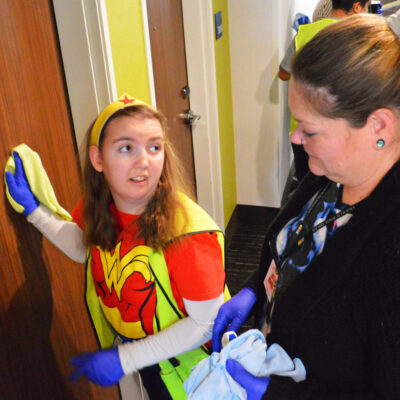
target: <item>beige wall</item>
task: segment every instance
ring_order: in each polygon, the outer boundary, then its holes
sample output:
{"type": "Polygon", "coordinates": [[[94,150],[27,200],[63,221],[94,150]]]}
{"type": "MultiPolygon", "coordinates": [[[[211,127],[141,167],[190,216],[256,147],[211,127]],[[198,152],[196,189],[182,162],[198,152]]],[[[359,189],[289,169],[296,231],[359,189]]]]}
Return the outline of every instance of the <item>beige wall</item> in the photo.
{"type": "Polygon", "coordinates": [[[229,14],[233,107],[234,113],[237,199],[238,204],[273,207],[279,207],[281,197],[287,177],[292,157],[289,139],[289,112],[287,104],[287,96],[288,84],[278,80],[277,75],[279,64],[284,55],[287,46],[295,33],[291,26],[296,12],[303,12],[311,17],[314,7],[318,0],[251,0],[244,2],[240,0],[229,0],[229,14]]]}
{"type": "Polygon", "coordinates": [[[251,0],[245,4],[240,0],[229,0],[231,51],[232,87],[234,115],[238,204],[275,207],[279,206],[281,192],[278,180],[279,176],[279,149],[283,142],[287,141],[287,137],[282,137],[280,116],[279,93],[279,86],[276,74],[278,69],[280,54],[278,42],[284,38],[278,38],[279,22],[277,17],[279,10],[279,1],[251,0]]]}

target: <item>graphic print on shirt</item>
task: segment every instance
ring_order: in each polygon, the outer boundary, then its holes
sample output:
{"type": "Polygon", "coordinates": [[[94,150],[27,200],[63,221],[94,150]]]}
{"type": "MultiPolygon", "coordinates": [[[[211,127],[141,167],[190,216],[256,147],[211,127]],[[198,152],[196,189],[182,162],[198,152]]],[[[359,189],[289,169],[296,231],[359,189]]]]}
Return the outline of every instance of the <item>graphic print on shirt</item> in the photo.
{"type": "Polygon", "coordinates": [[[139,245],[134,247],[122,239],[117,244],[112,252],[106,251],[99,248],[92,248],[92,254],[91,267],[97,295],[99,296],[101,306],[106,317],[117,332],[126,337],[137,339],[153,333],[153,322],[156,306],[156,292],[155,279],[149,265],[149,254],[151,249],[147,246],[139,245]]]}
{"type": "Polygon", "coordinates": [[[277,262],[278,278],[275,284],[274,296],[282,294],[287,287],[308,267],[315,257],[321,254],[327,241],[336,233],[338,229],[346,224],[353,214],[348,213],[333,221],[312,233],[313,228],[333,217],[341,211],[349,207],[337,200],[341,189],[339,184],[332,183],[318,201],[318,194],[313,197],[303,208],[298,216],[289,221],[280,231],[275,240],[275,252],[278,258],[277,262]]]}

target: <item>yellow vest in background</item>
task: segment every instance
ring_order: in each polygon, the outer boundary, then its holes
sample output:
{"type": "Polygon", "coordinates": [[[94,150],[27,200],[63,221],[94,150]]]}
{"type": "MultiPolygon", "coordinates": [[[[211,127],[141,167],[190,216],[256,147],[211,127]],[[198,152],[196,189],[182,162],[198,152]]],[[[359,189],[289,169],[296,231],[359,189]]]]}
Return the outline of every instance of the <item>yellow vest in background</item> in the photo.
{"type": "MultiPolygon", "coordinates": [[[[300,25],[298,33],[295,38],[295,42],[296,52],[307,43],[320,31],[331,24],[338,21],[335,19],[329,18],[325,18],[310,24],[300,25]]],[[[297,121],[291,115],[290,130],[291,135],[297,126],[297,121]]]]}

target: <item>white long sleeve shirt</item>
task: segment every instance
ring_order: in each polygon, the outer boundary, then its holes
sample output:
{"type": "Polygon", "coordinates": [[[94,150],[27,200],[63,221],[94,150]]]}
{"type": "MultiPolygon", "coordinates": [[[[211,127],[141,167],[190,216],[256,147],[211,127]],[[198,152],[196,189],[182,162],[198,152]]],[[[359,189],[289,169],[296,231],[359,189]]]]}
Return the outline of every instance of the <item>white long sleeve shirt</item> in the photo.
{"type": "MultiPolygon", "coordinates": [[[[188,316],[178,321],[163,331],[146,337],[140,340],[125,343],[118,346],[121,364],[125,374],[129,374],[148,366],[156,364],[161,361],[194,349],[202,345],[211,339],[214,320],[220,307],[224,303],[223,292],[219,296],[211,300],[199,301],[193,301],[183,298],[184,305],[188,316]]],[[[85,263],[87,255],[87,249],[84,244],[83,232],[76,223],[63,220],[41,204],[37,209],[28,216],[27,220],[35,226],[46,238],[71,259],[79,263],[85,263]]]]}

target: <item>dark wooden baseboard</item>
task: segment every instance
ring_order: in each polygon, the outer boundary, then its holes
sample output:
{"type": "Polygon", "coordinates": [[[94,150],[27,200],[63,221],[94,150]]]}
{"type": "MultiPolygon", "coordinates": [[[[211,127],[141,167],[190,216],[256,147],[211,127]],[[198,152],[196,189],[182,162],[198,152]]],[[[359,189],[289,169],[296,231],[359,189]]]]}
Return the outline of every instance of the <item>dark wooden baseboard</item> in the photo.
{"type": "Polygon", "coordinates": [[[265,207],[259,206],[241,205],[237,205],[234,210],[226,228],[225,233],[225,244],[226,248],[229,248],[233,234],[238,230],[241,224],[252,224],[259,225],[261,224],[267,226],[270,224],[279,211],[279,208],[265,207]]]}

